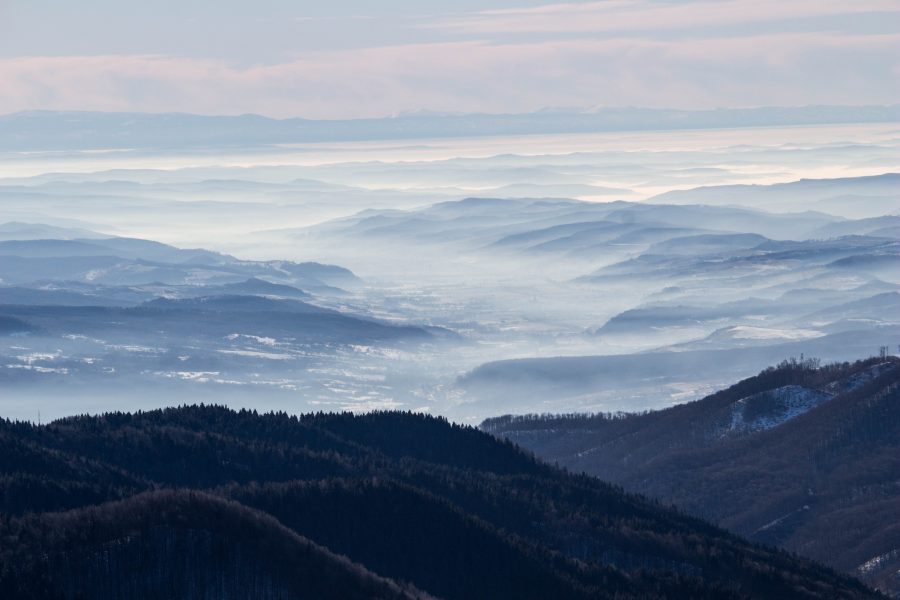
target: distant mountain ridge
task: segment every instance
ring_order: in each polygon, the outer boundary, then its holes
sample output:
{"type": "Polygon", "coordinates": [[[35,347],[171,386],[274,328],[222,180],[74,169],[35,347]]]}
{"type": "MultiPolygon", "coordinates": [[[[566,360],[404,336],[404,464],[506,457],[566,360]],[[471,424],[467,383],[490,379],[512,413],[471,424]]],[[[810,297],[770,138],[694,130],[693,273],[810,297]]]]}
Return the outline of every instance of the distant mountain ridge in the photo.
{"type": "Polygon", "coordinates": [[[900,105],[854,107],[838,106],[774,107],[696,111],[636,108],[601,108],[586,112],[572,111],[547,111],[524,114],[481,114],[447,115],[410,114],[378,119],[340,120],[273,119],[257,115],[223,116],[206,116],[177,113],[112,113],[33,111],[0,116],[0,149],[11,151],[130,148],[173,148],[269,145],[291,143],[538,134],[721,128],[850,123],[900,122],[900,105]]]}
{"type": "Polygon", "coordinates": [[[222,291],[295,295],[302,295],[308,291],[340,294],[344,292],[339,286],[355,287],[361,280],[346,268],[314,262],[270,261],[250,261],[203,249],[183,249],[151,240],[100,235],[78,230],[21,223],[0,224],[0,256],[5,257],[0,266],[0,285],[17,285],[51,281],[69,284],[74,282],[111,285],[136,285],[157,283],[175,286],[220,286],[222,291]],[[295,284],[305,289],[292,288],[295,284]]]}
{"type": "MultiPolygon", "coordinates": [[[[728,185],[708,186],[685,190],[670,191],[651,198],[650,202],[682,204],[702,204],[751,206],[776,212],[787,212],[801,210],[818,210],[850,218],[869,217],[875,219],[892,213],[895,217],[885,217],[886,223],[881,226],[895,225],[900,206],[900,173],[884,173],[879,175],[826,179],[804,179],[792,182],[767,185],[728,185]]],[[[877,228],[848,230],[842,228],[848,225],[864,226],[863,222],[851,224],[836,224],[823,226],[822,237],[832,237],[854,233],[870,233],[877,228]]]]}

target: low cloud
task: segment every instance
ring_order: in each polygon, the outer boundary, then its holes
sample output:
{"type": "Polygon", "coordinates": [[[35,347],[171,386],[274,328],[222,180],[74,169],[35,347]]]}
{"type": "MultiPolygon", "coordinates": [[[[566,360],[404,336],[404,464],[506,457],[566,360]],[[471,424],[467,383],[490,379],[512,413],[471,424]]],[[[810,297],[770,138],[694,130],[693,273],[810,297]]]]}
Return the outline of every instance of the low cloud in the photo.
{"type": "Polygon", "coordinates": [[[525,112],[549,106],[629,105],[704,108],[727,106],[824,104],[895,104],[900,62],[900,34],[862,35],[834,33],[776,34],[665,40],[642,37],[588,38],[512,43],[470,40],[303,54],[292,61],[239,68],[228,61],[156,55],[28,57],[0,59],[0,113],[39,108],[120,111],[179,111],[212,114],[258,113],[284,117],[340,118],[381,116],[412,109],[476,112],[525,112]]]}

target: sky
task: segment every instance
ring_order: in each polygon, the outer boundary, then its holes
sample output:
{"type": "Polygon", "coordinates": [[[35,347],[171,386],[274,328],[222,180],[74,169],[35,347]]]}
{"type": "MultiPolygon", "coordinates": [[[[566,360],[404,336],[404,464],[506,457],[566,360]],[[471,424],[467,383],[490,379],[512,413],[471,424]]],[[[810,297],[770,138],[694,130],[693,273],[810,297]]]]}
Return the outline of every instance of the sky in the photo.
{"type": "Polygon", "coordinates": [[[39,109],[243,114],[330,119],[381,117],[414,111],[520,113],[549,108],[627,106],[692,109],[823,104],[876,105],[900,103],[900,0],[609,0],[597,2],[548,3],[540,0],[336,0],[329,2],[299,0],[157,0],[148,3],[111,0],[0,0],[0,113],[39,109]]]}

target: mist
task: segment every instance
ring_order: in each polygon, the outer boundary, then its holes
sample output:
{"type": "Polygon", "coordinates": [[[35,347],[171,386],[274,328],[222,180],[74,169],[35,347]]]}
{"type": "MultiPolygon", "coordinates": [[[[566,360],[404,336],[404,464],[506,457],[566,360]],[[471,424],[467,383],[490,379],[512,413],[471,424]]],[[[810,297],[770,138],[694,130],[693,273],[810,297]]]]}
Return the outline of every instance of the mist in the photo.
{"type": "Polygon", "coordinates": [[[788,356],[803,354],[845,360],[895,342],[900,315],[898,261],[900,152],[896,126],[864,124],[745,129],[596,133],[228,147],[6,152],[0,188],[0,356],[4,415],[31,420],[87,412],[203,401],[286,411],[402,409],[430,412],[472,423],[498,413],[644,410],[685,402],[788,356]]]}

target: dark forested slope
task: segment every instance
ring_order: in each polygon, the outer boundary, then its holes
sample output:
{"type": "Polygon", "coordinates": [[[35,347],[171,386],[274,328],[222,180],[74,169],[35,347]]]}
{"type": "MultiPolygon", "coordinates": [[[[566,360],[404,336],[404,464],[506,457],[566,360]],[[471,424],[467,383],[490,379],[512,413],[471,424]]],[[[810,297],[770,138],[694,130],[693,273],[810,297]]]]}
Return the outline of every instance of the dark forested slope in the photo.
{"type": "Polygon", "coordinates": [[[0,421],[0,591],[5,596],[156,598],[230,596],[283,598],[322,597],[558,598],[740,598],[744,597],[861,598],[874,595],[859,582],[803,559],[752,544],[715,527],[636,497],[591,477],[572,475],[539,462],[509,443],[441,419],[404,413],[322,414],[299,417],[197,406],[141,413],[69,418],[42,426],[0,421]]]}
{"type": "Polygon", "coordinates": [[[220,497],[193,491],[158,491],[143,493],[121,501],[58,513],[27,516],[6,525],[0,559],[8,566],[0,583],[0,596],[5,598],[24,597],[128,598],[312,598],[383,599],[426,598],[426,594],[372,574],[364,568],[313,543],[280,524],[275,518],[220,497]]]}
{"type": "Polygon", "coordinates": [[[860,576],[894,594],[900,593],[900,554],[900,484],[900,359],[887,357],[821,367],[814,361],[789,361],[699,401],[640,415],[580,415],[537,417],[506,417],[487,421],[482,428],[512,440],[561,465],[621,484],[625,489],[653,496],[756,540],[785,547],[860,576]]]}

